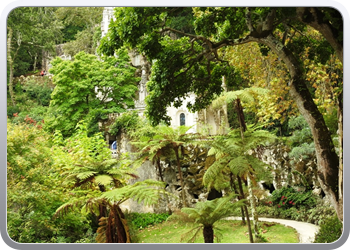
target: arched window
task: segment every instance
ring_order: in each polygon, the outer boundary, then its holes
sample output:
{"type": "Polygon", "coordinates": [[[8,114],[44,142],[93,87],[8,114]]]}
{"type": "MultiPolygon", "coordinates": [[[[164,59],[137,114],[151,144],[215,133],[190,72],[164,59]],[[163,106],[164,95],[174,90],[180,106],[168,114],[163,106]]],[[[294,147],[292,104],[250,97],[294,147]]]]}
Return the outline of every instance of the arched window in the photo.
{"type": "Polygon", "coordinates": [[[182,113],[180,115],[180,126],[185,126],[185,115],[186,114],[182,113]]]}

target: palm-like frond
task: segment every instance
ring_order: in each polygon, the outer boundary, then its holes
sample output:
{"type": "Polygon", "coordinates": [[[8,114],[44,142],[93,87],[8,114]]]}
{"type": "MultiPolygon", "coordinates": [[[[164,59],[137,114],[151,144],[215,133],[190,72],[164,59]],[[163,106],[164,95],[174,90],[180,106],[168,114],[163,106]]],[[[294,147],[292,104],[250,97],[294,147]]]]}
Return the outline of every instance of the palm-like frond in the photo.
{"type": "Polygon", "coordinates": [[[214,100],[212,103],[212,107],[213,109],[217,109],[221,108],[224,104],[233,102],[237,99],[239,99],[244,102],[247,103],[253,103],[256,98],[256,96],[261,95],[268,94],[269,90],[263,88],[259,88],[253,87],[251,88],[247,88],[243,90],[225,92],[214,100]]]}
{"type": "Polygon", "coordinates": [[[144,181],[138,182],[132,185],[128,185],[120,188],[105,192],[101,197],[106,199],[112,202],[116,202],[121,203],[128,199],[132,198],[139,203],[143,201],[145,205],[153,205],[158,203],[159,199],[162,195],[170,195],[175,196],[169,193],[164,190],[165,184],[166,183],[149,179],[144,181]]]}
{"type": "Polygon", "coordinates": [[[85,172],[81,172],[74,174],[73,174],[69,176],[68,175],[68,179],[70,177],[76,176],[75,177],[81,181],[85,181],[84,180],[89,178],[90,177],[95,175],[96,174],[98,173],[95,171],[83,171],[85,172]]]}
{"type": "Polygon", "coordinates": [[[210,183],[214,182],[222,172],[227,166],[227,162],[225,161],[222,162],[222,160],[217,160],[207,169],[203,176],[203,184],[206,186],[210,186],[210,183]]]}
{"type": "Polygon", "coordinates": [[[103,175],[98,175],[94,178],[96,179],[93,181],[99,185],[107,186],[112,184],[114,181],[114,179],[109,175],[103,174],[105,175],[101,174],[103,175]]]}
{"type": "Polygon", "coordinates": [[[232,199],[236,194],[232,194],[229,196],[212,200],[208,200],[204,202],[200,202],[196,203],[195,208],[185,208],[181,209],[181,211],[188,214],[190,218],[195,219],[195,222],[204,225],[213,225],[217,221],[221,219],[231,215],[237,207],[244,205],[244,200],[237,201],[233,203],[232,199]]]}
{"type": "Polygon", "coordinates": [[[180,241],[182,242],[186,241],[188,243],[194,243],[195,240],[199,237],[201,230],[202,228],[203,230],[203,225],[200,225],[200,226],[192,228],[192,229],[185,233],[181,235],[180,241]]]}
{"type": "Polygon", "coordinates": [[[73,209],[85,207],[88,201],[91,200],[96,200],[100,193],[95,191],[94,192],[89,192],[87,195],[84,191],[85,195],[79,195],[79,197],[77,198],[73,198],[69,201],[63,204],[59,207],[57,208],[53,217],[54,218],[56,218],[60,216],[63,216],[69,212],[75,210],[73,209]]]}

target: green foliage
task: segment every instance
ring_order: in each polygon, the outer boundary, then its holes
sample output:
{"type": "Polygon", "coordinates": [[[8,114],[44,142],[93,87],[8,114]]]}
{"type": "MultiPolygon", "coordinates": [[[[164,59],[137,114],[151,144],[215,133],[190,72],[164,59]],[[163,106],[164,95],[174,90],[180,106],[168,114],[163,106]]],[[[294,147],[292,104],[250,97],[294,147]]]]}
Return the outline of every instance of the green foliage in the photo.
{"type": "MultiPolygon", "coordinates": [[[[195,102],[188,104],[188,108],[193,111],[197,111],[209,105],[215,96],[221,93],[222,89],[222,76],[226,75],[229,82],[234,76],[234,69],[231,67],[222,63],[215,63],[208,60],[204,57],[201,61],[197,62],[190,49],[189,38],[184,37],[174,41],[169,38],[164,38],[161,43],[164,53],[160,55],[152,66],[150,80],[147,84],[147,89],[149,93],[146,99],[147,107],[147,116],[151,119],[153,126],[163,121],[170,124],[170,119],[166,114],[166,108],[172,104],[176,107],[180,107],[184,98],[186,97],[187,93],[193,93],[197,96],[195,102]],[[189,49],[187,53],[182,50],[185,48],[189,49]],[[164,93],[166,88],[167,94],[164,93]],[[182,70],[185,66],[186,70],[182,70]]],[[[198,52],[203,49],[196,43],[193,47],[198,52]]]]}
{"type": "Polygon", "coordinates": [[[74,40],[76,35],[79,31],[82,31],[84,27],[75,26],[73,25],[66,25],[62,30],[63,36],[63,40],[64,42],[68,42],[74,40]]]}
{"type": "Polygon", "coordinates": [[[50,72],[54,74],[53,81],[56,86],[51,96],[52,100],[50,103],[50,115],[45,119],[46,123],[46,128],[52,131],[60,129],[64,136],[68,136],[72,134],[77,123],[83,119],[88,120],[95,116],[97,111],[104,114],[113,113],[120,113],[129,107],[133,107],[135,93],[137,89],[136,83],[139,79],[134,76],[135,72],[135,68],[131,67],[126,49],[122,49],[118,51],[118,57],[102,57],[103,61],[99,60],[95,55],[91,55],[81,52],[76,55],[74,61],[65,61],[59,58],[53,59],[50,72]]]}
{"type": "Polygon", "coordinates": [[[334,216],[332,217],[327,219],[320,225],[320,229],[318,233],[316,235],[314,243],[331,243],[336,241],[341,237],[343,230],[343,225],[341,221],[336,217],[338,216],[334,216]]]}
{"type": "MultiPolygon", "coordinates": [[[[301,208],[292,207],[288,209],[282,209],[277,206],[272,206],[268,200],[268,204],[261,204],[261,202],[257,208],[257,213],[262,217],[285,219],[287,219],[305,222],[311,223],[317,225],[321,224],[325,220],[328,218],[336,215],[334,209],[329,206],[322,205],[318,205],[312,208],[300,207],[301,208]]],[[[239,211],[236,211],[236,216],[240,216],[239,211]]]]}
{"type": "Polygon", "coordinates": [[[300,115],[301,116],[295,117],[291,117],[288,122],[289,129],[292,131],[292,136],[288,138],[288,142],[294,147],[299,145],[303,143],[309,143],[313,142],[313,138],[309,126],[306,121],[304,117],[300,115]]]}
{"type": "Polygon", "coordinates": [[[292,148],[291,152],[289,152],[289,157],[293,160],[291,161],[292,165],[295,161],[302,159],[304,160],[307,159],[311,159],[315,157],[315,147],[312,134],[308,124],[303,116],[299,116],[297,117],[290,117],[288,124],[289,128],[292,132],[291,136],[287,138],[287,142],[292,148]]]}
{"type": "Polygon", "coordinates": [[[63,48],[65,55],[75,56],[78,53],[82,51],[89,54],[95,54],[96,48],[99,40],[101,36],[101,28],[102,27],[98,26],[97,27],[81,30],[83,31],[78,31],[73,40],[64,44],[63,48]]]}
{"type": "Polygon", "coordinates": [[[314,194],[313,195],[311,190],[306,192],[300,192],[291,187],[282,187],[282,188],[278,190],[274,190],[271,197],[271,202],[272,200],[273,204],[282,209],[288,209],[292,207],[300,208],[301,207],[311,208],[315,206],[317,202],[317,198],[314,194]]]}
{"type": "Polygon", "coordinates": [[[17,106],[7,106],[7,117],[11,119],[14,115],[15,114],[17,113],[18,114],[20,110],[21,109],[17,106]]]}
{"type": "Polygon", "coordinates": [[[16,113],[14,114],[12,119],[11,122],[15,124],[24,123],[30,124],[32,125],[36,125],[40,128],[41,128],[43,124],[43,120],[45,116],[47,111],[47,107],[43,107],[37,106],[38,107],[34,107],[29,111],[25,111],[18,113],[20,114],[16,113]]]}
{"type": "Polygon", "coordinates": [[[136,111],[132,111],[130,112],[126,112],[117,117],[115,121],[109,128],[109,132],[113,135],[117,135],[119,131],[123,130],[125,132],[130,133],[135,130],[142,127],[142,119],[141,119],[136,111]]]}
{"type": "Polygon", "coordinates": [[[249,174],[255,176],[253,178],[269,180],[270,172],[265,170],[269,167],[249,152],[257,148],[258,146],[265,145],[275,140],[275,136],[265,130],[261,130],[251,127],[244,133],[244,138],[243,140],[239,129],[232,130],[228,135],[222,136],[216,136],[214,140],[209,144],[210,148],[208,155],[214,155],[216,159],[213,163],[207,170],[203,178],[203,183],[208,186],[215,185],[216,178],[222,174],[227,175],[228,171],[234,174],[243,175],[249,174]]]}
{"type": "MultiPolygon", "coordinates": [[[[56,8],[55,17],[63,23],[64,25],[62,29],[62,32],[64,36],[64,42],[66,43],[77,39],[77,34],[81,32],[90,32],[90,35],[94,33],[93,31],[96,25],[100,25],[102,18],[103,7],[60,7],[56,8]]],[[[89,44],[91,44],[90,40],[85,41],[89,44]]]]}
{"type": "Polygon", "coordinates": [[[37,101],[37,103],[41,105],[42,106],[49,106],[49,105],[51,98],[51,94],[53,90],[53,86],[49,86],[48,82],[41,83],[37,83],[33,78],[32,80],[26,81],[23,87],[22,87],[28,96],[30,98],[37,101]]]}
{"type": "Polygon", "coordinates": [[[150,80],[147,85],[149,95],[146,100],[147,106],[146,114],[151,119],[152,125],[156,125],[163,121],[169,124],[170,119],[166,114],[166,108],[173,103],[175,107],[179,107],[184,97],[189,93],[194,93],[196,97],[195,103],[189,103],[188,108],[193,111],[199,110],[209,105],[214,96],[221,93],[222,89],[222,76],[225,75],[228,83],[234,83],[236,75],[234,69],[226,63],[219,61],[213,59],[213,55],[209,56],[205,56],[202,45],[203,41],[194,41],[191,45],[190,38],[176,32],[180,37],[176,40],[172,39],[168,36],[169,32],[166,27],[159,34],[159,26],[163,21],[169,26],[180,28],[174,21],[180,21],[182,17],[187,21],[192,19],[191,15],[192,13],[183,8],[115,8],[115,14],[116,20],[111,22],[108,34],[101,40],[101,44],[99,48],[99,53],[112,55],[116,49],[124,44],[134,48],[138,47],[140,51],[145,53],[149,60],[154,60],[152,67],[150,80]],[[197,55],[202,53],[202,57],[197,55]]]}
{"type": "Polygon", "coordinates": [[[125,215],[127,220],[130,227],[136,229],[142,229],[147,227],[150,225],[154,225],[162,222],[167,220],[167,219],[170,215],[167,213],[137,213],[134,212],[130,213],[126,213],[125,215]]]}
{"type": "Polygon", "coordinates": [[[158,203],[160,197],[167,195],[172,195],[164,190],[165,184],[164,182],[157,181],[150,179],[145,180],[137,182],[131,185],[127,185],[121,188],[117,188],[106,192],[100,197],[107,200],[111,202],[116,202],[121,203],[126,200],[131,198],[139,203],[143,202],[144,205],[154,205],[158,203]]]}
{"type": "MultiPolygon", "coordinates": [[[[197,202],[194,208],[190,208],[186,207],[181,209],[181,212],[188,214],[189,218],[194,220],[194,223],[202,225],[201,227],[196,226],[188,232],[184,234],[184,237],[190,235],[188,242],[193,242],[197,237],[200,230],[201,229],[205,230],[205,228],[209,227],[213,228],[214,224],[221,219],[232,215],[236,208],[244,205],[244,200],[236,201],[237,202],[232,202],[233,195],[229,195],[229,196],[212,200],[208,200],[204,202],[197,202]],[[193,230],[195,232],[193,235],[193,230]]],[[[214,234],[217,236],[216,239],[219,240],[219,231],[214,234]]],[[[204,240],[207,242],[207,239],[204,240]]]]}
{"type": "Polygon", "coordinates": [[[62,34],[60,30],[62,23],[56,20],[54,7],[19,7],[11,11],[8,17],[7,26],[13,30],[13,34],[11,46],[11,55],[14,62],[14,75],[18,76],[27,72],[41,66],[42,50],[53,51],[54,45],[60,43],[62,36],[62,34]]]}
{"type": "Polygon", "coordinates": [[[67,185],[76,187],[81,186],[89,186],[93,183],[96,188],[98,187],[101,191],[108,188],[118,187],[124,185],[126,180],[132,176],[133,176],[134,169],[129,167],[130,162],[127,159],[127,157],[118,159],[112,159],[110,149],[107,147],[103,137],[99,134],[89,137],[87,129],[85,124],[79,123],[75,134],[71,137],[63,141],[62,133],[56,132],[54,140],[56,147],[54,148],[55,156],[54,155],[55,164],[64,170],[63,174],[67,185]]]}
{"type": "Polygon", "coordinates": [[[52,238],[64,238],[69,242],[73,242],[81,238],[89,228],[87,221],[85,216],[74,213],[67,217],[55,221],[51,220],[57,207],[68,200],[68,195],[61,187],[62,180],[60,173],[61,169],[56,167],[53,163],[51,147],[52,143],[51,137],[41,129],[27,124],[18,124],[8,123],[7,140],[7,228],[9,236],[15,241],[23,243],[29,243],[50,242],[52,238]]]}

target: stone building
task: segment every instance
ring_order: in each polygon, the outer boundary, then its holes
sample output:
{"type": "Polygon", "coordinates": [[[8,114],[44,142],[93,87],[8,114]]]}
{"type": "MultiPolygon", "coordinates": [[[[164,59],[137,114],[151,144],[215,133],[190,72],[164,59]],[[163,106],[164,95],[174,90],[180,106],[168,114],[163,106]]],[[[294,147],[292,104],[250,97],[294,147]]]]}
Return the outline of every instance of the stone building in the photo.
{"type": "MultiPolygon", "coordinates": [[[[216,110],[209,108],[194,113],[189,111],[187,107],[187,103],[195,101],[195,94],[190,94],[187,98],[183,100],[183,104],[178,108],[171,106],[167,108],[167,114],[171,119],[171,126],[174,127],[182,125],[192,126],[188,133],[194,133],[199,132],[212,135],[221,133],[225,133],[228,124],[227,119],[227,113],[225,107],[216,110]]],[[[185,184],[184,188],[187,204],[190,206],[194,205],[198,200],[205,200],[208,194],[201,184],[201,179],[204,173],[204,164],[207,159],[202,159],[202,166],[192,165],[194,167],[184,168],[183,173],[185,184]]],[[[138,68],[136,74],[141,77],[136,95],[135,108],[139,115],[143,116],[146,107],[145,100],[148,93],[146,85],[149,79],[151,71],[151,63],[142,55],[130,50],[129,54],[132,64],[138,68]]],[[[164,179],[167,183],[167,190],[175,195],[180,196],[181,189],[176,167],[170,164],[163,162],[164,175],[164,179]]],[[[129,200],[121,206],[125,209],[135,212],[165,212],[167,205],[165,201],[159,203],[158,206],[146,207],[136,203],[132,200],[129,200]]],[[[120,153],[129,152],[133,152],[134,150],[125,134],[121,134],[116,137],[105,132],[107,141],[111,144],[113,140],[117,140],[118,148],[118,154],[113,152],[116,157],[120,153]]],[[[147,179],[158,179],[155,168],[150,161],[146,161],[138,170],[139,181],[147,179]]],[[[107,34],[109,23],[113,17],[113,7],[105,7],[103,13],[103,17],[101,25],[102,37],[107,34]]],[[[181,206],[178,200],[170,200],[171,206],[173,208],[181,206]]],[[[111,115],[108,122],[110,125],[117,116],[111,115]]],[[[101,125],[107,128],[105,131],[108,132],[108,124],[101,125]]]]}
{"type": "MultiPolygon", "coordinates": [[[[193,113],[188,110],[187,105],[189,102],[193,103],[195,99],[195,94],[190,94],[183,102],[182,106],[178,108],[171,106],[167,108],[167,114],[171,119],[171,126],[175,127],[182,125],[193,127],[187,132],[189,133],[204,132],[212,135],[222,133],[227,130],[223,127],[227,127],[227,113],[224,106],[222,110],[213,110],[209,108],[193,113]]],[[[137,97],[135,101],[135,108],[142,117],[146,106],[145,103],[145,98],[147,94],[146,84],[149,78],[151,65],[144,56],[139,54],[132,50],[129,54],[133,65],[139,68],[140,70],[141,81],[139,83],[137,97]]],[[[114,7],[105,7],[103,13],[103,17],[101,25],[102,37],[107,34],[109,24],[114,17],[113,12],[114,7]]]]}

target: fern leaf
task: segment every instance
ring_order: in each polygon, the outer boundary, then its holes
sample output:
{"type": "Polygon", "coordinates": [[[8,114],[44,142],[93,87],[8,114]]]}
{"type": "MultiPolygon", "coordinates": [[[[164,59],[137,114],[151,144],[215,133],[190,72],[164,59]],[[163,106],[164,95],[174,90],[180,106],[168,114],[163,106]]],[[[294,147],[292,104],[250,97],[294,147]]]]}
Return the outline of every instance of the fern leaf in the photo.
{"type": "Polygon", "coordinates": [[[107,175],[97,175],[95,178],[95,182],[99,185],[107,186],[109,185],[113,182],[113,178],[111,176],[107,175]]]}

